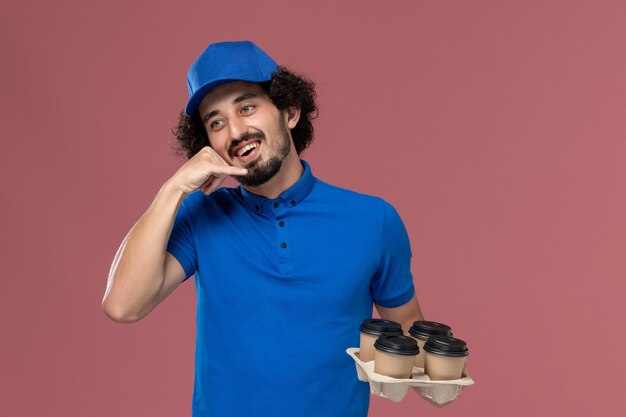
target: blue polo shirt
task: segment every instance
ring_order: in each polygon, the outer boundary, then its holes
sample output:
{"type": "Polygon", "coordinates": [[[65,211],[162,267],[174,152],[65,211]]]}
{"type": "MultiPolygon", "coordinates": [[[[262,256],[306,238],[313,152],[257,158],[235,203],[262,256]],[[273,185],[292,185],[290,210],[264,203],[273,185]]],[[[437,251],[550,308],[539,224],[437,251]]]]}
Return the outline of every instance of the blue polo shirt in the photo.
{"type": "Polygon", "coordinates": [[[167,249],[182,264],[187,278],[195,274],[197,301],[195,376],[192,408],[194,417],[284,416],[365,417],[369,406],[369,385],[358,381],[354,363],[344,350],[359,345],[359,324],[372,316],[373,302],[384,307],[398,307],[412,299],[414,289],[410,266],[411,250],[405,227],[394,208],[383,200],[330,185],[314,177],[308,164],[303,160],[304,173],[299,180],[275,200],[249,193],[244,187],[219,189],[206,197],[200,190],[187,196],[179,208],[167,249]]]}

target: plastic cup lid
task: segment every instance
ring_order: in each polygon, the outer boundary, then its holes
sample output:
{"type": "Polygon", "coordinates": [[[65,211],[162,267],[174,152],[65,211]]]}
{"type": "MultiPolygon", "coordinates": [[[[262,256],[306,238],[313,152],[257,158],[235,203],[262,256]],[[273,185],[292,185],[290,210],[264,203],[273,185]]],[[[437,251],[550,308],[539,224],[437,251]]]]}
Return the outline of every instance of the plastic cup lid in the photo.
{"type": "Polygon", "coordinates": [[[416,341],[411,337],[400,335],[383,334],[374,342],[374,347],[379,350],[394,354],[403,355],[417,355],[419,352],[419,348],[416,341]]]}
{"type": "Polygon", "coordinates": [[[424,350],[430,353],[453,357],[468,356],[469,352],[465,341],[448,336],[433,336],[425,343],[424,350]]]}
{"type": "Polygon", "coordinates": [[[365,319],[359,329],[361,332],[373,335],[378,336],[382,334],[393,334],[402,335],[403,332],[399,323],[393,321],[381,319],[365,319]]]}
{"type": "Polygon", "coordinates": [[[441,335],[452,336],[452,334],[450,326],[441,323],[430,321],[416,321],[409,330],[409,334],[418,338],[423,339],[427,339],[433,336],[441,335]]]}

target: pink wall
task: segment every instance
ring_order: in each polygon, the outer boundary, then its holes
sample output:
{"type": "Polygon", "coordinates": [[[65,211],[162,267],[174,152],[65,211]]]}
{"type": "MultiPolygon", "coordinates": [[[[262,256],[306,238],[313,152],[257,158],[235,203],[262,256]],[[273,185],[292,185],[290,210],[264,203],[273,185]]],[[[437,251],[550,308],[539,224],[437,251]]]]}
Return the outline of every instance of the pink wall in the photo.
{"type": "Polygon", "coordinates": [[[625,365],[623,324],[626,264],[626,140],[626,4],[622,1],[388,1],[364,8],[361,2],[257,2],[61,1],[3,2],[0,17],[2,143],[1,163],[2,211],[0,415],[13,417],[190,416],[193,375],[195,293],[190,280],[143,321],[124,326],[107,320],[100,307],[109,267],[121,240],[181,161],[171,155],[169,131],[186,99],[185,71],[207,42],[251,38],[294,71],[304,72],[317,82],[320,108],[316,140],[305,156],[321,179],[365,193],[380,195],[395,205],[405,222],[412,242],[415,283],[426,318],[448,323],[470,344],[469,371],[477,383],[447,408],[436,409],[414,394],[399,404],[373,397],[370,416],[617,416],[626,414],[626,401],[621,388],[625,365]]]}

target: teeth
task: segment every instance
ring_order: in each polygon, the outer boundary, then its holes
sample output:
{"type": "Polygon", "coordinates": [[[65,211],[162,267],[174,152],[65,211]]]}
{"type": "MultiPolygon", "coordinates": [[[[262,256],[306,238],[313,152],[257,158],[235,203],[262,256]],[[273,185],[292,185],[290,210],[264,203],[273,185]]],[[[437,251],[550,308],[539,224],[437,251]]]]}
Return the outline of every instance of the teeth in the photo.
{"type": "Polygon", "coordinates": [[[237,156],[241,156],[246,152],[259,146],[259,144],[260,143],[256,142],[245,146],[238,151],[237,156]]]}

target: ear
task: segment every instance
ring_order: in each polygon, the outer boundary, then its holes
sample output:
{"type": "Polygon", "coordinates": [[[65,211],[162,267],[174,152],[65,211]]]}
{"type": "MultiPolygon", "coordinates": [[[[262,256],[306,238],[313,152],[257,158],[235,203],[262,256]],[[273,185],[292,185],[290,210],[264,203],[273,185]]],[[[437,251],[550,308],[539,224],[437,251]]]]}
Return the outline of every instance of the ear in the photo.
{"type": "Polygon", "coordinates": [[[297,124],[299,120],[300,116],[301,113],[300,108],[293,106],[283,110],[283,114],[285,122],[289,129],[293,129],[297,124]]]}

